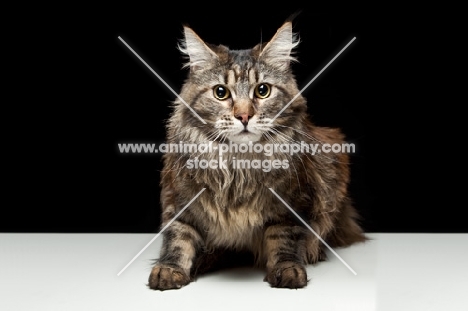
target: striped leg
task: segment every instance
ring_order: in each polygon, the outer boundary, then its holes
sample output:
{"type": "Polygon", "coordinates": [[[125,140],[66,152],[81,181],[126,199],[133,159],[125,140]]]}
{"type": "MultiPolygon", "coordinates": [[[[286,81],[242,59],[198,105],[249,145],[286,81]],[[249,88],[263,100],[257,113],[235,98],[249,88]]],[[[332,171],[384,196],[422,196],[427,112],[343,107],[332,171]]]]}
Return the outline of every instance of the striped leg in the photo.
{"type": "Polygon", "coordinates": [[[263,251],[266,261],[267,274],[265,279],[272,287],[287,288],[301,288],[307,286],[307,273],[304,265],[308,262],[307,257],[306,241],[307,233],[304,228],[297,226],[273,225],[265,230],[264,236],[263,251]]]}
{"type": "Polygon", "coordinates": [[[151,289],[158,290],[178,289],[187,284],[191,281],[190,272],[196,255],[199,254],[203,244],[202,239],[197,231],[191,226],[175,220],[168,229],[164,233],[164,237],[163,244],[158,262],[153,268],[149,278],[149,283],[148,285],[151,289]]]}

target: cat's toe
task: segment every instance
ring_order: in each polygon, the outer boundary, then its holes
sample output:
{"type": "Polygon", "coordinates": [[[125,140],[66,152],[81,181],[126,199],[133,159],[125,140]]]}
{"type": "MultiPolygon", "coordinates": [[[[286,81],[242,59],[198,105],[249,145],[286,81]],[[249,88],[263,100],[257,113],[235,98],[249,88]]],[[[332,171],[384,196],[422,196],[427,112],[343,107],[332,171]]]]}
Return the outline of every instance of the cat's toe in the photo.
{"type": "Polygon", "coordinates": [[[267,273],[266,279],[272,287],[285,288],[290,288],[294,289],[306,287],[308,281],[307,278],[307,274],[306,270],[304,266],[300,264],[292,262],[280,262],[272,269],[267,273]]]}
{"type": "Polygon", "coordinates": [[[318,261],[320,262],[327,261],[328,257],[325,251],[321,249],[318,257],[318,261]]]}
{"type": "Polygon", "coordinates": [[[162,265],[156,265],[152,270],[148,281],[148,285],[150,289],[157,290],[162,290],[177,289],[182,287],[190,282],[190,278],[181,268],[173,267],[162,265]]]}

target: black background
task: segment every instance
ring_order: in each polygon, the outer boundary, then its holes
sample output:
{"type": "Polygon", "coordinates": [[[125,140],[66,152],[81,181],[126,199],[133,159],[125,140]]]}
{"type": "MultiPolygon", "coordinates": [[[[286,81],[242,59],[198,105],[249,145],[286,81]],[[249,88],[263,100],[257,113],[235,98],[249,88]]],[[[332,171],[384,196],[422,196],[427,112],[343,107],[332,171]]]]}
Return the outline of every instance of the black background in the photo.
{"type": "Polygon", "coordinates": [[[369,232],[468,232],[468,227],[461,212],[466,205],[459,201],[463,181],[455,181],[463,166],[454,144],[448,142],[453,135],[443,133],[447,128],[455,133],[459,123],[447,115],[454,102],[454,87],[450,84],[456,70],[457,42],[452,40],[457,28],[450,25],[457,20],[440,12],[432,16],[418,10],[396,10],[392,8],[306,8],[292,5],[279,8],[272,5],[248,3],[231,6],[201,5],[201,12],[194,6],[166,4],[162,7],[63,8],[60,14],[30,20],[13,41],[22,64],[15,69],[16,86],[15,113],[6,117],[15,121],[7,136],[13,139],[13,160],[4,164],[14,173],[3,178],[9,183],[4,189],[6,197],[13,197],[6,205],[0,232],[157,232],[159,225],[159,187],[160,155],[119,154],[117,143],[161,143],[164,139],[164,123],[170,113],[170,103],[176,97],[118,40],[120,35],[177,93],[188,72],[181,68],[182,58],[176,47],[182,36],[182,24],[188,24],[207,42],[226,45],[235,49],[249,48],[263,40],[268,41],[289,15],[301,10],[293,24],[301,39],[297,52],[299,62],[293,66],[299,86],[303,87],[355,36],[356,41],[304,92],[312,120],[318,125],[342,128],[349,142],[356,143],[357,153],[352,155],[352,179],[350,191],[357,209],[363,217],[362,226],[369,232]]]}

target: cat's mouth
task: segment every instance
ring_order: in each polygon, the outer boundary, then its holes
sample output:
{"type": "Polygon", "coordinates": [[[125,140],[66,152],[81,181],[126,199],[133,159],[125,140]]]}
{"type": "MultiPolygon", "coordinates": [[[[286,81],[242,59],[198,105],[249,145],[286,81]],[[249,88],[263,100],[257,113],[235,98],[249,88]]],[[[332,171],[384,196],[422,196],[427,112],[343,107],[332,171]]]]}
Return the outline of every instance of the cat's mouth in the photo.
{"type": "Polygon", "coordinates": [[[229,140],[235,143],[246,143],[250,141],[254,142],[260,140],[262,135],[261,134],[250,131],[246,128],[243,129],[235,134],[233,134],[228,136],[229,140]]]}
{"type": "Polygon", "coordinates": [[[247,126],[246,125],[243,129],[236,134],[237,135],[243,136],[251,134],[249,135],[256,135],[255,131],[253,131],[249,130],[247,126]]]}

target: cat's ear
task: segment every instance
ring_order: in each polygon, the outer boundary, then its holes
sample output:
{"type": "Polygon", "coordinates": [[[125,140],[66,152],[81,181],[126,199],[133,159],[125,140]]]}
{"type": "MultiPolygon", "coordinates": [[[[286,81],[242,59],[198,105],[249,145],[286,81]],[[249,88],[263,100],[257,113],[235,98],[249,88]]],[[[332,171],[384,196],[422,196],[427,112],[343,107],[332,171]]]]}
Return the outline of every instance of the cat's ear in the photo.
{"type": "Polygon", "coordinates": [[[297,36],[293,33],[292,28],[292,24],[289,20],[281,26],[273,37],[265,46],[261,51],[259,57],[266,62],[283,70],[288,69],[291,61],[295,61],[296,60],[293,54],[293,50],[299,43],[297,36]]]}
{"type": "Polygon", "coordinates": [[[188,57],[188,62],[183,67],[190,67],[191,70],[196,71],[200,70],[209,66],[214,61],[218,59],[217,54],[207,46],[204,42],[190,27],[184,26],[184,39],[180,42],[179,46],[179,50],[188,57]]]}

